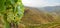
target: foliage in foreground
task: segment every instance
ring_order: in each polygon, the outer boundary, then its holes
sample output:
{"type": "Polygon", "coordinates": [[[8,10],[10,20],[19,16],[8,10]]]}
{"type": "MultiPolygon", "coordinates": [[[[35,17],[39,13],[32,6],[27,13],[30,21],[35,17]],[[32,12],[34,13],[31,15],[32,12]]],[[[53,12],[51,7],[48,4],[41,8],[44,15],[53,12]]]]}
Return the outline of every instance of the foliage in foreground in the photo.
{"type": "Polygon", "coordinates": [[[4,24],[4,28],[9,28],[13,25],[10,24],[14,24],[14,28],[15,26],[17,28],[16,24],[17,26],[18,24],[19,23],[21,18],[22,18],[24,12],[24,8],[22,4],[21,0],[0,0],[0,19],[2,19],[4,24]],[[10,27],[10,25],[11,25],[11,26],[10,27]]]}

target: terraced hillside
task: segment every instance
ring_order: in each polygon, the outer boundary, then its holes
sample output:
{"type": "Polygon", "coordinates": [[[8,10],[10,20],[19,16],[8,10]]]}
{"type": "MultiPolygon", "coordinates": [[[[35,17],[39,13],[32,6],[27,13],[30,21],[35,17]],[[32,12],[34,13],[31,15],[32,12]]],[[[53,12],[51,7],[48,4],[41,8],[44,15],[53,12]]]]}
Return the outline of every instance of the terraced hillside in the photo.
{"type": "Polygon", "coordinates": [[[24,26],[24,28],[60,28],[60,21],[59,23],[60,18],[58,14],[57,16],[57,14],[53,12],[54,13],[47,13],[37,9],[38,8],[30,8],[26,7],[25,9],[25,13],[23,14],[25,14],[21,21],[21,24],[25,25],[24,26]]]}

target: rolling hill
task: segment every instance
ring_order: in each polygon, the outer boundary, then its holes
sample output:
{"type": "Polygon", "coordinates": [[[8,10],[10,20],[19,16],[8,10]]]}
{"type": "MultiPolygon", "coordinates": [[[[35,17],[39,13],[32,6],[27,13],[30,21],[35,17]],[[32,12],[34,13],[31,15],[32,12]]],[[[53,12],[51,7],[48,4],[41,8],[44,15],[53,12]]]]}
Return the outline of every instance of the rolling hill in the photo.
{"type": "Polygon", "coordinates": [[[60,18],[58,14],[55,14],[55,13],[46,13],[45,11],[42,11],[36,8],[31,8],[31,7],[25,7],[25,12],[23,17],[21,21],[21,24],[23,24],[26,28],[43,28],[44,27],[45,28],[46,27],[46,28],[52,28],[52,27],[56,27],[54,25],[56,25],[57,27],[58,28],[58,27],[56,24],[60,25],[59,20],[60,20],[60,18]],[[53,24],[55,24],[53,25],[53,24]],[[50,26],[51,25],[51,26],[50,26]],[[49,26],[49,27],[48,26],[49,26]]]}

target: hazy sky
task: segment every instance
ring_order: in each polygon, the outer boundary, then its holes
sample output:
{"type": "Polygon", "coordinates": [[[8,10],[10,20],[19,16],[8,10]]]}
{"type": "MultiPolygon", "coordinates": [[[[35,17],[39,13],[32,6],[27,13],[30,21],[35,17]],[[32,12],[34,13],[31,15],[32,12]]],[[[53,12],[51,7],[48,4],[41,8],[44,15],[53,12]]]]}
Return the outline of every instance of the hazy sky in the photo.
{"type": "Polygon", "coordinates": [[[25,6],[36,7],[40,7],[51,6],[59,6],[60,4],[60,0],[22,0],[22,1],[25,6]]]}

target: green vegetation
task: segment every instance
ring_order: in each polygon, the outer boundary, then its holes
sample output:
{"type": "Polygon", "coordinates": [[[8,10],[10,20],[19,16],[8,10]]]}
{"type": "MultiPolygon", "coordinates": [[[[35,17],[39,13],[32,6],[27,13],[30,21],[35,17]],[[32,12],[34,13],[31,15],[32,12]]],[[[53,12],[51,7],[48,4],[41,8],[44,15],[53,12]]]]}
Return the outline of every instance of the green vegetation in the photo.
{"type": "Polygon", "coordinates": [[[1,18],[4,24],[4,28],[11,28],[10,23],[11,25],[11,23],[15,25],[14,27],[17,28],[16,24],[17,26],[18,24],[19,23],[21,18],[22,18],[24,12],[24,8],[22,4],[21,0],[0,0],[0,20],[1,18]]]}

